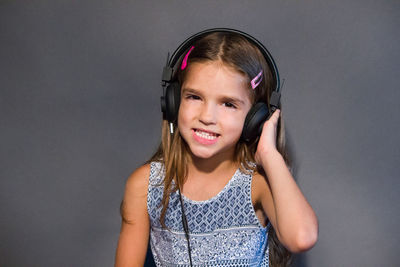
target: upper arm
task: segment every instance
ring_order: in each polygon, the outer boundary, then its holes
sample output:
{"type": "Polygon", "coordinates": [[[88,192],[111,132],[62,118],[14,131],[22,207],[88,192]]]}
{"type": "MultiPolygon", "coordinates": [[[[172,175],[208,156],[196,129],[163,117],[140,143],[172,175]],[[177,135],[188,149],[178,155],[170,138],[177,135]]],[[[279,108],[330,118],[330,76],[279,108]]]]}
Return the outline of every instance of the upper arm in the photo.
{"type": "Polygon", "coordinates": [[[121,204],[121,211],[122,221],[121,228],[116,255],[115,266],[143,266],[145,260],[148,244],[150,228],[150,223],[147,208],[147,196],[148,182],[150,170],[150,165],[146,164],[133,172],[127,180],[125,188],[124,198],[121,204]]]}
{"type": "Polygon", "coordinates": [[[287,183],[282,183],[281,187],[288,188],[278,196],[273,194],[268,179],[259,173],[257,175],[253,176],[255,192],[255,198],[261,205],[272,225],[281,244],[285,246],[289,250],[296,253],[305,251],[311,248],[316,242],[318,234],[318,222],[315,214],[311,207],[295,183],[293,179],[287,179],[287,183]]]}
{"type": "Polygon", "coordinates": [[[264,176],[257,172],[255,172],[253,176],[252,183],[252,190],[254,197],[256,203],[260,203],[266,215],[274,228],[278,238],[280,239],[280,235],[277,226],[276,216],[276,212],[271,190],[267,180],[264,176]]]}

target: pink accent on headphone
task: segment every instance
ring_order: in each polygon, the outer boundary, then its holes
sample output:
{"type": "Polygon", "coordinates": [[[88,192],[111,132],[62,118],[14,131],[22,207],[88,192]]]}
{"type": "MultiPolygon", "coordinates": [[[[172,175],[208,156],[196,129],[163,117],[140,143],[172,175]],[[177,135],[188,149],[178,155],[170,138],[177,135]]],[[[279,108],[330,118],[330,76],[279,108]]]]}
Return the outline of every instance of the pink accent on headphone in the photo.
{"type": "Polygon", "coordinates": [[[261,76],[263,72],[263,70],[261,70],[256,77],[251,80],[251,85],[254,90],[258,85],[259,85],[262,80],[263,77],[261,76]],[[258,83],[257,81],[258,79],[258,83]]]}
{"type": "Polygon", "coordinates": [[[181,70],[184,70],[186,68],[187,64],[187,60],[189,55],[194,48],[194,46],[192,46],[185,56],[182,62],[181,66],[181,70]]]}

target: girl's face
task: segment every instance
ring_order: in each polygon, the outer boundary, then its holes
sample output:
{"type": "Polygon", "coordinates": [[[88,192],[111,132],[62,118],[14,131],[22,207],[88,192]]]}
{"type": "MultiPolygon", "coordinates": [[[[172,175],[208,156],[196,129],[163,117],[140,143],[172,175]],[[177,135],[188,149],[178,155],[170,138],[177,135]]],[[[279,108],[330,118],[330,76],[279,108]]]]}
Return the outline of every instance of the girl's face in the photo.
{"type": "Polygon", "coordinates": [[[236,144],[240,138],[245,118],[252,105],[248,89],[248,81],[244,75],[218,61],[209,61],[211,62],[199,63],[195,62],[190,65],[181,89],[181,100],[178,118],[178,127],[181,134],[187,143],[194,157],[206,159],[216,156],[221,156],[232,157],[235,149],[236,144]]]}

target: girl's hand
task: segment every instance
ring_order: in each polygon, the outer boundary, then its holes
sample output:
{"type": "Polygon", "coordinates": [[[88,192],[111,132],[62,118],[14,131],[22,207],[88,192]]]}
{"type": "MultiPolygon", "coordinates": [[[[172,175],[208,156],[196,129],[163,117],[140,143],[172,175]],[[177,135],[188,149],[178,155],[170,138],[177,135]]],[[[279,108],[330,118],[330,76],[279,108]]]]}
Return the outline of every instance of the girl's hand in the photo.
{"type": "Polygon", "coordinates": [[[280,110],[278,109],[274,111],[274,112],[268,120],[264,123],[261,135],[258,143],[257,148],[255,155],[255,159],[257,164],[261,164],[262,163],[262,159],[266,154],[277,151],[276,145],[277,133],[277,127],[280,114],[280,110]]]}

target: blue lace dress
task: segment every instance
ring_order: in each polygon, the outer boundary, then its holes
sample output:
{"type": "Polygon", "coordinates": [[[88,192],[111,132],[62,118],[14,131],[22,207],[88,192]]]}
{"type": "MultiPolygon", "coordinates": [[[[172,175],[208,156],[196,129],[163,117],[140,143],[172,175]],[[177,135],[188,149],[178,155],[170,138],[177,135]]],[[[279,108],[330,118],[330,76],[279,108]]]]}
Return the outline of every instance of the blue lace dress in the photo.
{"type": "MultiPolygon", "coordinates": [[[[260,224],[253,207],[251,199],[251,187],[252,173],[246,174],[238,169],[222,191],[207,201],[193,201],[182,195],[189,229],[191,251],[193,266],[269,266],[268,230],[270,223],[265,228],[260,224]]],[[[178,191],[171,194],[165,218],[165,223],[168,229],[163,229],[160,223],[161,207],[163,188],[164,169],[162,164],[157,162],[151,162],[147,204],[151,224],[150,237],[150,243],[154,259],[157,266],[190,266],[187,244],[181,220],[181,210],[178,191]]]]}

